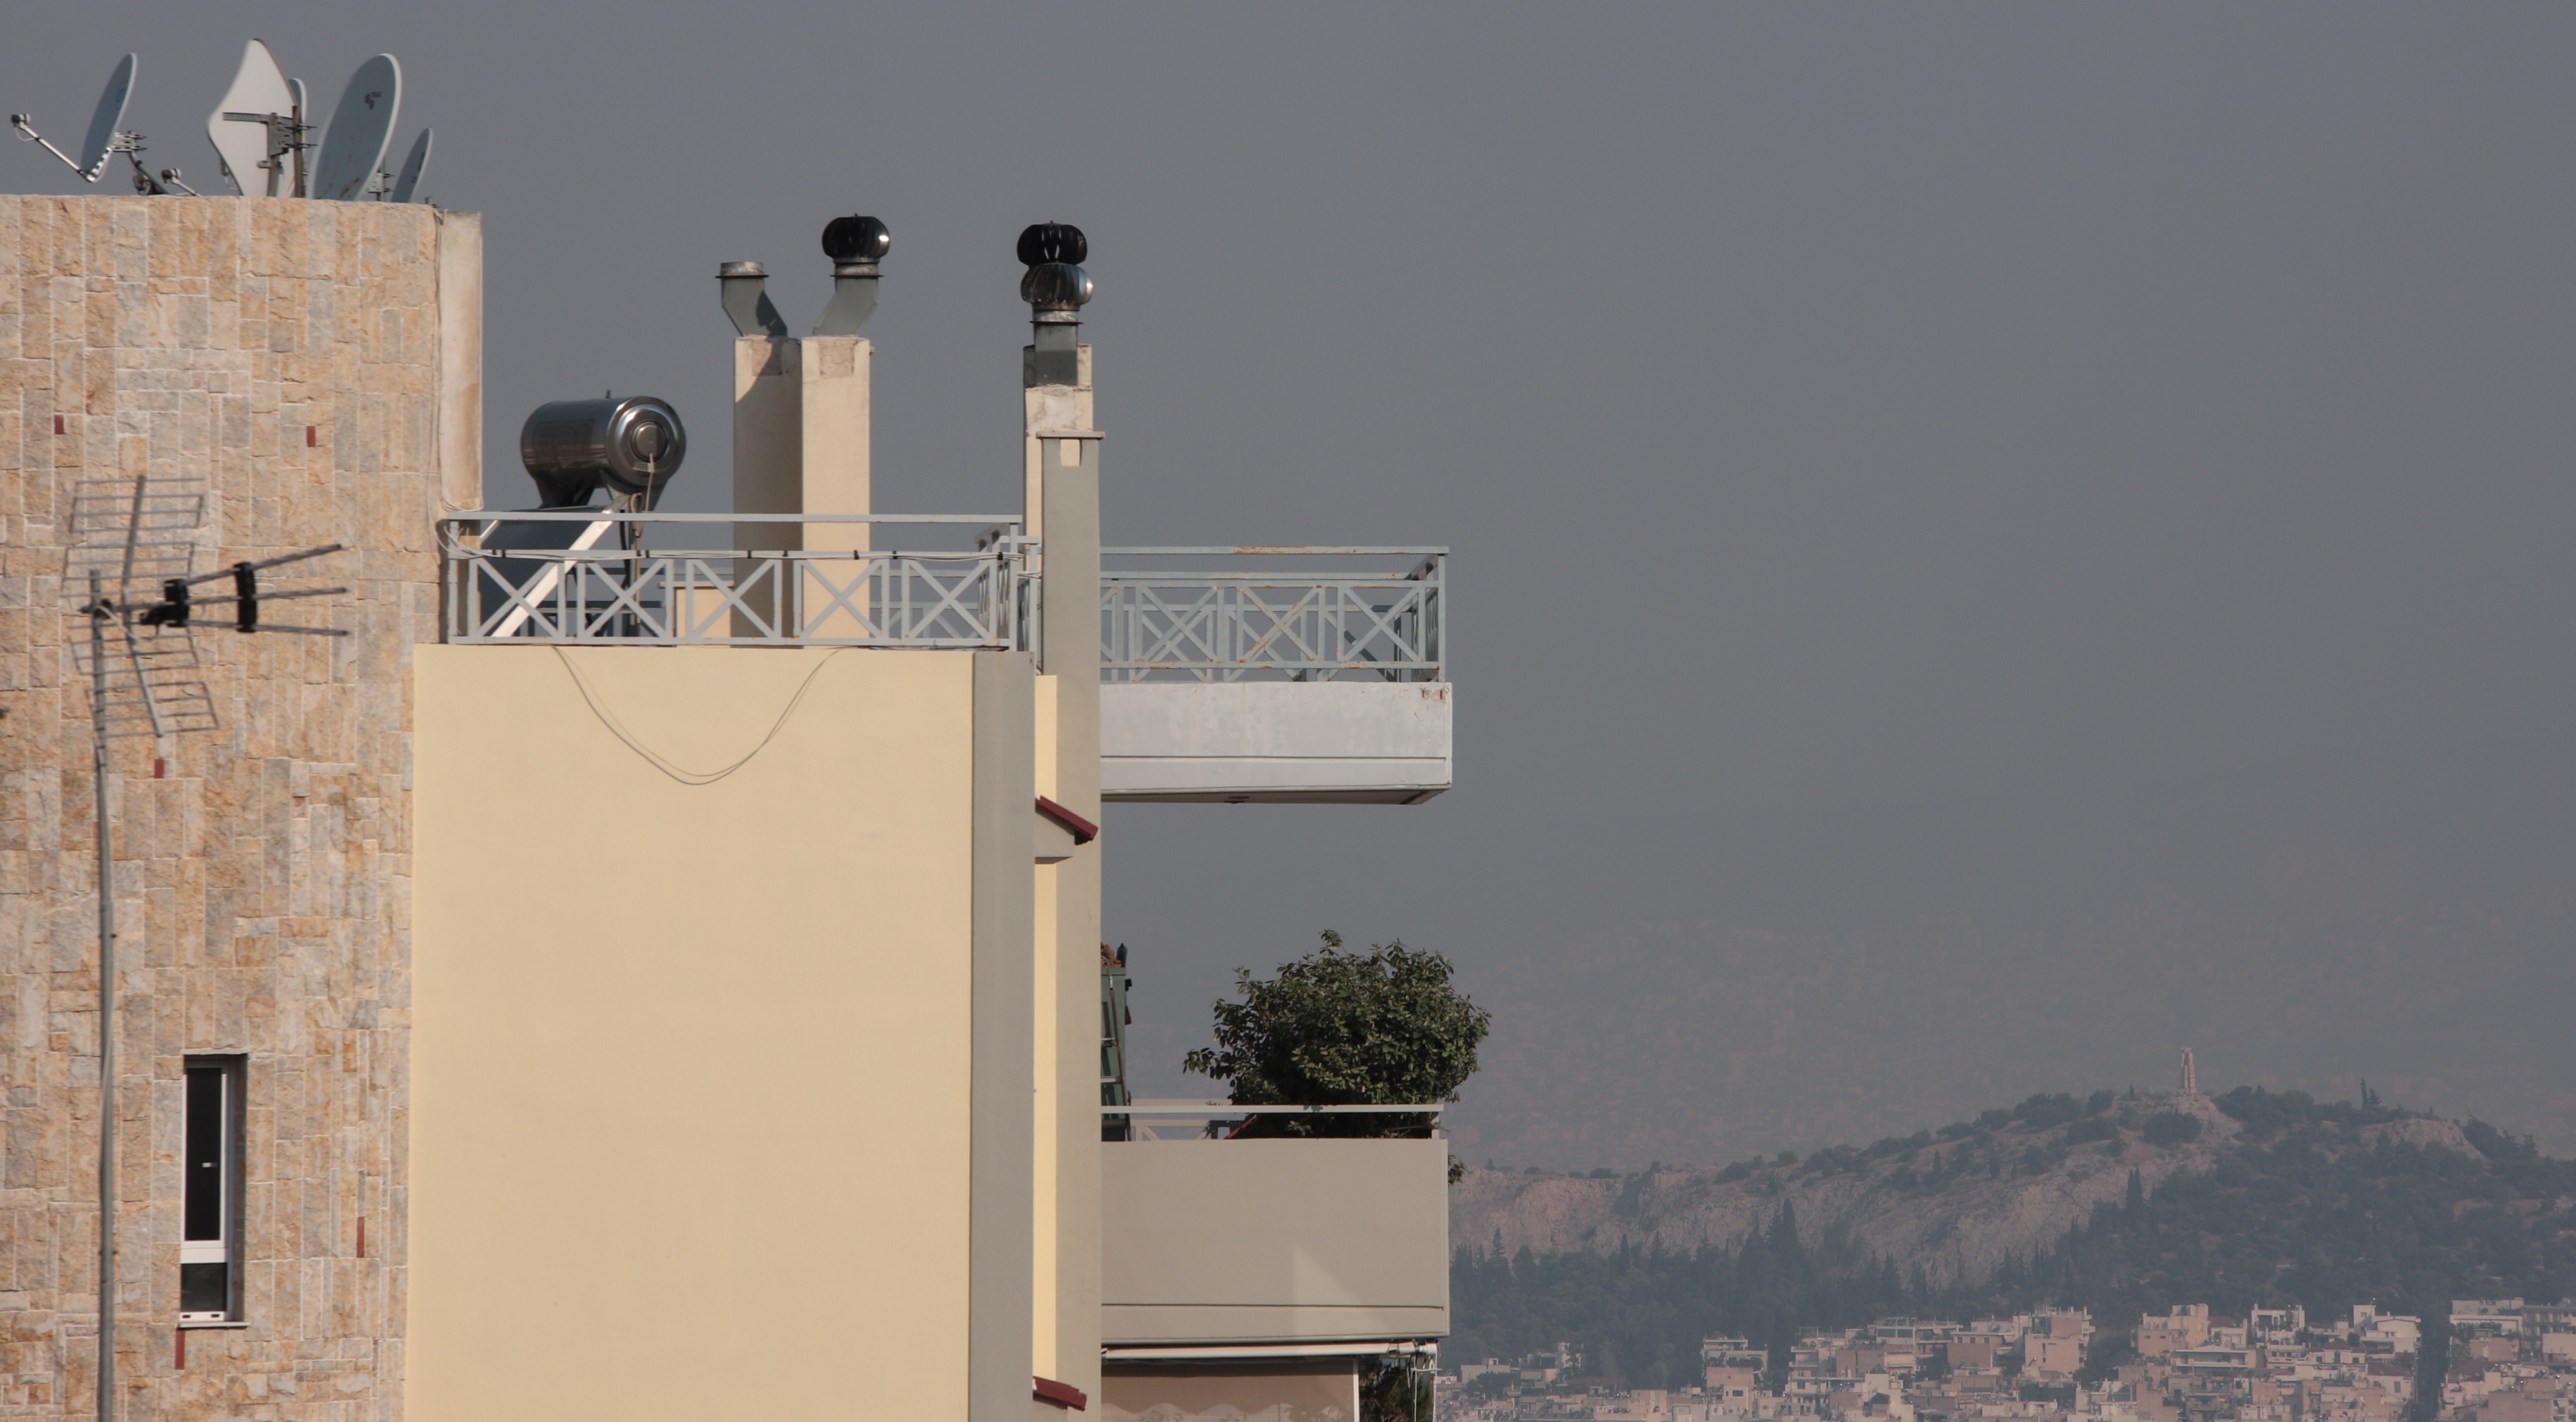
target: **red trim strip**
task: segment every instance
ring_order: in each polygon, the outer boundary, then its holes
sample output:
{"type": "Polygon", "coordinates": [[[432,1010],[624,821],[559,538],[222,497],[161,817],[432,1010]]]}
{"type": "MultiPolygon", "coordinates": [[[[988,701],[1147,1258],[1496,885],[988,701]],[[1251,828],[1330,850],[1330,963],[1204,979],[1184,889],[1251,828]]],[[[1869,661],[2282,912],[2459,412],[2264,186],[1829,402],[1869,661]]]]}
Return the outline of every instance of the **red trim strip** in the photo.
{"type": "MultiPolygon", "coordinates": [[[[1033,1396],[1035,1400],[1078,1411],[1087,1410],[1087,1395],[1081,1390],[1069,1384],[1044,1377],[1033,1377],[1033,1396]]],[[[1040,798],[1041,805],[1052,803],[1040,798]]]]}
{"type": "Polygon", "coordinates": [[[1045,796],[1037,796],[1036,810],[1072,833],[1077,846],[1089,843],[1098,838],[1101,827],[1045,796]]]}

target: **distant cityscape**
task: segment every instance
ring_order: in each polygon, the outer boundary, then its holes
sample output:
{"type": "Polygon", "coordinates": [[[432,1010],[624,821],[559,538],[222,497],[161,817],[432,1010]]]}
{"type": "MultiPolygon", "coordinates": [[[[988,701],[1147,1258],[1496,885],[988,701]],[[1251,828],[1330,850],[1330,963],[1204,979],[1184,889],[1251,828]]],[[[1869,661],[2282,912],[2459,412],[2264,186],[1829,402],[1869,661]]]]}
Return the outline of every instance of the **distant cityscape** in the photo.
{"type": "Polygon", "coordinates": [[[2429,1383],[2422,1319],[2358,1304],[2341,1320],[2311,1320],[2301,1307],[2254,1309],[2241,1321],[2193,1303],[2137,1318],[2130,1332],[2101,1331],[2083,1310],[2048,1311],[1964,1322],[1896,1318],[1849,1330],[1804,1332],[1779,1369],[1764,1349],[1742,1337],[1711,1337],[1701,1344],[1703,1385],[1684,1389],[1625,1389],[1577,1376],[1586,1361],[1568,1346],[1518,1359],[1463,1363],[1442,1380],[1437,1411],[1440,1422],[1753,1422],[1792,1418],[1836,1422],[1947,1422],[1951,1419],[2094,1419],[2100,1422],[2401,1422],[2409,1417],[2459,1422],[2568,1422],[2576,1409],[2576,1306],[2538,1306],[2520,1299],[2452,1300],[2437,1400],[2418,1391],[2429,1383]]]}

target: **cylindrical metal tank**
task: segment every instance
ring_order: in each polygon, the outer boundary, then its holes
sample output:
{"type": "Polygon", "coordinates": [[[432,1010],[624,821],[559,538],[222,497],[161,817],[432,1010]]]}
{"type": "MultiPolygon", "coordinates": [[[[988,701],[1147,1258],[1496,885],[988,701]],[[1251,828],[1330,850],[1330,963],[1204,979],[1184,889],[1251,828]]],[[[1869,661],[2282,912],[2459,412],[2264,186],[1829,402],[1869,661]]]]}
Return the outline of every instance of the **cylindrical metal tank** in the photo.
{"type": "Polygon", "coordinates": [[[687,443],[682,423],[670,403],[650,396],[548,402],[534,410],[522,427],[521,458],[548,506],[568,506],[586,502],[590,491],[604,484],[614,495],[643,496],[648,509],[683,461],[687,443]]]}

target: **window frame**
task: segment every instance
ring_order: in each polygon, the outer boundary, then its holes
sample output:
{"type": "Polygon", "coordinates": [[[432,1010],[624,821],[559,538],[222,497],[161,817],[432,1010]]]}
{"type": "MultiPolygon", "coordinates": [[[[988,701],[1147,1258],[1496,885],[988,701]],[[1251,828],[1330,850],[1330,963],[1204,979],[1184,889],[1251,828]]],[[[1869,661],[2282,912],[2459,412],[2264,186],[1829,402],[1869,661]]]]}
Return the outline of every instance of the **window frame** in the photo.
{"type": "Polygon", "coordinates": [[[238,1324],[243,1319],[243,1241],[245,1184],[247,1056],[239,1053],[191,1053],[182,1058],[182,1129],[180,1222],[180,1328],[238,1324]],[[219,1234],[215,1239],[193,1238],[192,1186],[200,1158],[198,1080],[211,1075],[221,1083],[214,1130],[218,1131],[214,1213],[219,1234]],[[221,1310],[188,1309],[187,1271],[210,1264],[224,1266],[224,1298],[221,1310]]]}

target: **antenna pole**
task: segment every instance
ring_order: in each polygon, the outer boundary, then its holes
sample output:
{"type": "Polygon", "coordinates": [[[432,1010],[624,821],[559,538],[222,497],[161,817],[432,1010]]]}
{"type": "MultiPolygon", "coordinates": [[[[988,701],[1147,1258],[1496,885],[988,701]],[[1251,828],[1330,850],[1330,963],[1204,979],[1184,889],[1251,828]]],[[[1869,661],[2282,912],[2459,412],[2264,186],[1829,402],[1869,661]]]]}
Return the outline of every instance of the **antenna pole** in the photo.
{"type": "Polygon", "coordinates": [[[92,567],[89,576],[91,598],[88,608],[92,649],[93,770],[99,914],[100,1120],[99,1162],[100,1248],[99,1257],[97,1403],[98,1422],[114,1422],[116,1246],[114,921],[106,711],[108,668],[104,626],[112,613],[103,595],[101,571],[92,567]]]}

